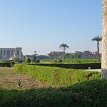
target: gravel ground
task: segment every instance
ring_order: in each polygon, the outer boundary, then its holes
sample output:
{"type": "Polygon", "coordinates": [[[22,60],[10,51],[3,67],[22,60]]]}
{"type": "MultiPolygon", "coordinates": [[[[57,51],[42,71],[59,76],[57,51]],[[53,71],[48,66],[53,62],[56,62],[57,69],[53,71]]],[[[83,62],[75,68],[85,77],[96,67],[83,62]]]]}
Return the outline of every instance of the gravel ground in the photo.
{"type": "Polygon", "coordinates": [[[15,73],[13,68],[0,68],[0,88],[9,89],[24,89],[37,88],[41,88],[46,87],[46,85],[40,81],[36,79],[34,79],[29,76],[22,74],[17,74],[16,71],[15,73]]]}

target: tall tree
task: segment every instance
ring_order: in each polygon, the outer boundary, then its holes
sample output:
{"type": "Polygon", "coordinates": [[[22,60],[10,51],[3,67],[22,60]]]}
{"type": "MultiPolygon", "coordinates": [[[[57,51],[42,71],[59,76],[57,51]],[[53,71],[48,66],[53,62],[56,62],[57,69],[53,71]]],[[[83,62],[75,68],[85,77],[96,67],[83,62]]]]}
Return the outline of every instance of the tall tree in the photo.
{"type": "Polygon", "coordinates": [[[101,0],[103,1],[102,5],[103,3],[102,7],[103,5],[102,9],[103,7],[103,13],[102,16],[103,14],[102,19],[103,19],[102,22],[102,36],[103,34],[102,41],[102,78],[107,79],[107,0],[101,0]]]}
{"type": "Polygon", "coordinates": [[[70,47],[66,44],[62,44],[58,47],[62,49],[65,54],[66,48],[70,49],[68,48],[70,47]]]}
{"type": "Polygon", "coordinates": [[[97,43],[97,58],[100,60],[99,47],[99,43],[102,39],[102,37],[96,36],[98,37],[94,37],[92,40],[92,41],[96,41],[97,43]]]}

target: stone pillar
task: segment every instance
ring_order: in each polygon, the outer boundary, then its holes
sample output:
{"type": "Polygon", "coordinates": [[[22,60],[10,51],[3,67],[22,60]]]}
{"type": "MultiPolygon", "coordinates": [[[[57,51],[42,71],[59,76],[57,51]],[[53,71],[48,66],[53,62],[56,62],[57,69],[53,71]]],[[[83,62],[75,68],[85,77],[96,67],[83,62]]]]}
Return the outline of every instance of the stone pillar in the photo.
{"type": "Polygon", "coordinates": [[[22,59],[22,48],[20,48],[19,53],[19,58],[22,59]]]}
{"type": "Polygon", "coordinates": [[[103,8],[102,19],[102,78],[107,79],[107,0],[103,0],[103,5],[102,3],[103,7],[101,8],[103,8]]]}
{"type": "Polygon", "coordinates": [[[14,49],[13,52],[14,56],[13,54],[13,57],[16,58],[16,49],[14,49]]]}
{"type": "Polygon", "coordinates": [[[22,48],[21,47],[17,47],[16,50],[16,57],[20,59],[22,59],[22,48]]]}

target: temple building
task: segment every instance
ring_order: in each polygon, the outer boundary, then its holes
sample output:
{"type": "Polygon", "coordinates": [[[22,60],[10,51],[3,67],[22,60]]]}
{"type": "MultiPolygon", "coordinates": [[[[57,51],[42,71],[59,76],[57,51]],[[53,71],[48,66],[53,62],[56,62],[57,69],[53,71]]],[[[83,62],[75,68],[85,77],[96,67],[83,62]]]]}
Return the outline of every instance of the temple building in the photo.
{"type": "Polygon", "coordinates": [[[22,59],[23,56],[22,49],[21,47],[16,47],[18,48],[0,48],[0,60],[12,60],[12,58],[17,58],[22,59]]]}

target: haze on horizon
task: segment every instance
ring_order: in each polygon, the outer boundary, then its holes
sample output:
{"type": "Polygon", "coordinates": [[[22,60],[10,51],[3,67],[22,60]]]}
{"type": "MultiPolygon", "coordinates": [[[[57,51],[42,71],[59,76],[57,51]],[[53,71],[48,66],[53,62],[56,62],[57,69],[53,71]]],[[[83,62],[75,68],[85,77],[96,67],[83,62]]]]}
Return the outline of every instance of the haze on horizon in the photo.
{"type": "Polygon", "coordinates": [[[0,40],[1,38],[0,44],[0,48],[5,48],[5,47],[9,48],[14,47],[22,47],[23,49],[23,53],[26,54],[33,54],[35,50],[36,52],[37,50],[37,54],[46,54],[51,51],[62,51],[60,50],[59,49],[59,45],[63,43],[65,43],[71,48],[66,52],[83,51],[87,50],[92,51],[96,51],[96,43],[91,41],[91,39],[95,36],[100,35],[101,37],[102,21],[102,1],[100,0],[0,0],[0,40]]]}

